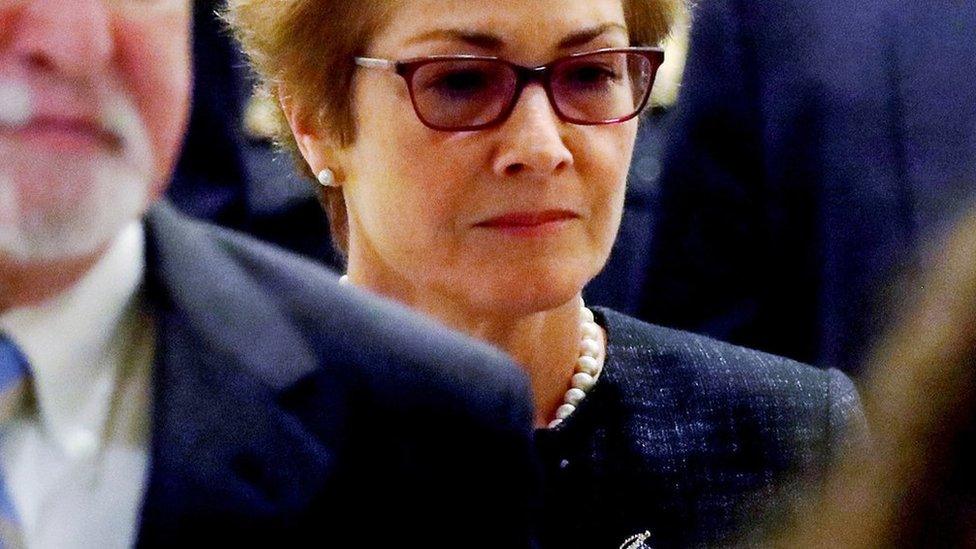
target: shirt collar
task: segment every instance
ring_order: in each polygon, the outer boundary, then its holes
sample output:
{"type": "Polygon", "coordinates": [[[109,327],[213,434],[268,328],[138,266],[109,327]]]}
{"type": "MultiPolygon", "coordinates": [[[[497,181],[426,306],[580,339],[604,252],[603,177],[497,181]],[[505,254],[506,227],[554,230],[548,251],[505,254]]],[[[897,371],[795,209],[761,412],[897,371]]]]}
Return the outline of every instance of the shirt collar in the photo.
{"type": "Polygon", "coordinates": [[[78,442],[69,439],[80,431],[101,434],[108,414],[124,346],[118,336],[135,306],[137,291],[143,278],[145,259],[144,229],[141,222],[135,222],[120,232],[107,251],[84,277],[66,291],[43,303],[10,310],[0,316],[0,326],[19,346],[29,360],[41,419],[49,432],[67,447],[78,442]]]}

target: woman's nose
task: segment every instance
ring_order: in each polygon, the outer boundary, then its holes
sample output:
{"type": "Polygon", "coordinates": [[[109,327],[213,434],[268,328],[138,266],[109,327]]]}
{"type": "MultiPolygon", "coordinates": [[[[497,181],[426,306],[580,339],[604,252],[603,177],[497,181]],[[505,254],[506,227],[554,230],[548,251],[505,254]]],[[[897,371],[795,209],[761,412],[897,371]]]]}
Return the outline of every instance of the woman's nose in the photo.
{"type": "Polygon", "coordinates": [[[547,176],[559,173],[573,165],[573,155],[566,145],[561,134],[561,122],[554,111],[545,91],[541,85],[529,85],[524,90],[508,120],[499,129],[502,133],[499,150],[493,166],[495,173],[502,176],[528,175],[537,176],[547,176]]]}

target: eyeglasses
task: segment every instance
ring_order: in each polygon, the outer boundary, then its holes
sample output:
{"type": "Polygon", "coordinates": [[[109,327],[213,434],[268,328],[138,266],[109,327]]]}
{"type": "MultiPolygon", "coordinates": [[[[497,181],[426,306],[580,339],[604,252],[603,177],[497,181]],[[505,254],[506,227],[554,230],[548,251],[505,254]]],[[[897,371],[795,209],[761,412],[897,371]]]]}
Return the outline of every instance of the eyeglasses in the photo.
{"type": "Polygon", "coordinates": [[[524,67],[496,57],[465,55],[431,56],[400,61],[356,56],[355,63],[360,67],[394,72],[405,79],[416,114],[423,124],[435,130],[450,131],[470,131],[490,128],[504,123],[513,111],[524,88],[532,82],[540,82],[558,119],[580,125],[600,125],[620,123],[636,117],[646,105],[657,71],[664,59],[663,49],[649,47],[603,49],[566,56],[539,67],[524,67]]]}

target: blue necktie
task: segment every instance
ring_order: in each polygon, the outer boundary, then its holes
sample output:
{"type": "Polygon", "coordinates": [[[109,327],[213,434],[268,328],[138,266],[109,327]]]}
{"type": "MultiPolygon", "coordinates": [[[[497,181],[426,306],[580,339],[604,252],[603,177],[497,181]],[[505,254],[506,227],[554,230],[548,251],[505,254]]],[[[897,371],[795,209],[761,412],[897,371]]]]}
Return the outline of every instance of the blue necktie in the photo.
{"type": "MultiPolygon", "coordinates": [[[[0,436],[3,435],[8,421],[18,410],[28,392],[30,375],[28,361],[18,347],[5,334],[0,334],[0,436]]],[[[0,470],[0,549],[10,549],[22,546],[20,536],[19,521],[2,472],[0,470]]]]}

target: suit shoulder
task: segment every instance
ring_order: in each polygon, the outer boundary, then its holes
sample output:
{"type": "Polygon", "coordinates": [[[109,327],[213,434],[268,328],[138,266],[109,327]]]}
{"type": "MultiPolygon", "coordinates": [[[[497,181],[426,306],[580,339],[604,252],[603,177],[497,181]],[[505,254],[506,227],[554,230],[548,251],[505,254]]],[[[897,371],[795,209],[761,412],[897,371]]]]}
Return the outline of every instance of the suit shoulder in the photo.
{"type": "Polygon", "coordinates": [[[210,238],[236,261],[256,274],[269,275],[273,273],[278,281],[301,281],[305,283],[300,286],[313,291],[320,289],[322,284],[333,286],[338,280],[338,274],[325,265],[314,260],[297,254],[291,251],[234,230],[197,221],[191,221],[198,225],[201,232],[210,238]]]}
{"type": "Polygon", "coordinates": [[[720,447],[734,455],[743,450],[756,468],[782,471],[789,469],[817,474],[844,447],[864,440],[863,418],[857,393],[850,379],[837,370],[823,370],[788,359],[744,348],[694,334],[653,325],[610,311],[597,310],[608,333],[608,358],[600,383],[611,389],[619,415],[635,421],[635,432],[651,433],[674,429],[705,447],[720,447]]]}
{"type": "Polygon", "coordinates": [[[639,377],[646,376],[668,380],[669,387],[683,386],[700,394],[699,398],[717,399],[722,398],[757,404],[788,404],[792,407],[827,409],[832,401],[842,397],[841,393],[853,387],[845,376],[836,370],[823,370],[786,358],[726,343],[704,336],[651,324],[608,310],[598,310],[608,332],[610,357],[620,369],[639,377]]]}
{"type": "MultiPolygon", "coordinates": [[[[238,322],[237,329],[252,331],[254,341],[267,341],[267,333],[275,333],[278,340],[267,342],[270,347],[302,347],[320,367],[368,389],[371,394],[407,405],[402,395],[418,397],[418,406],[435,392],[445,405],[457,403],[456,409],[482,410],[485,416],[502,413],[505,406],[521,408],[514,413],[525,416],[521,403],[528,391],[526,378],[505,356],[487,345],[466,338],[385,299],[339,284],[337,275],[322,265],[235,231],[188,218],[162,203],[153,209],[148,221],[152,267],[173,299],[180,300],[179,310],[209,319],[216,311],[201,310],[200,301],[212,302],[221,318],[250,319],[238,322]]],[[[306,368],[296,368],[288,375],[288,365],[280,364],[261,374],[279,385],[307,374],[306,368]]]]}

